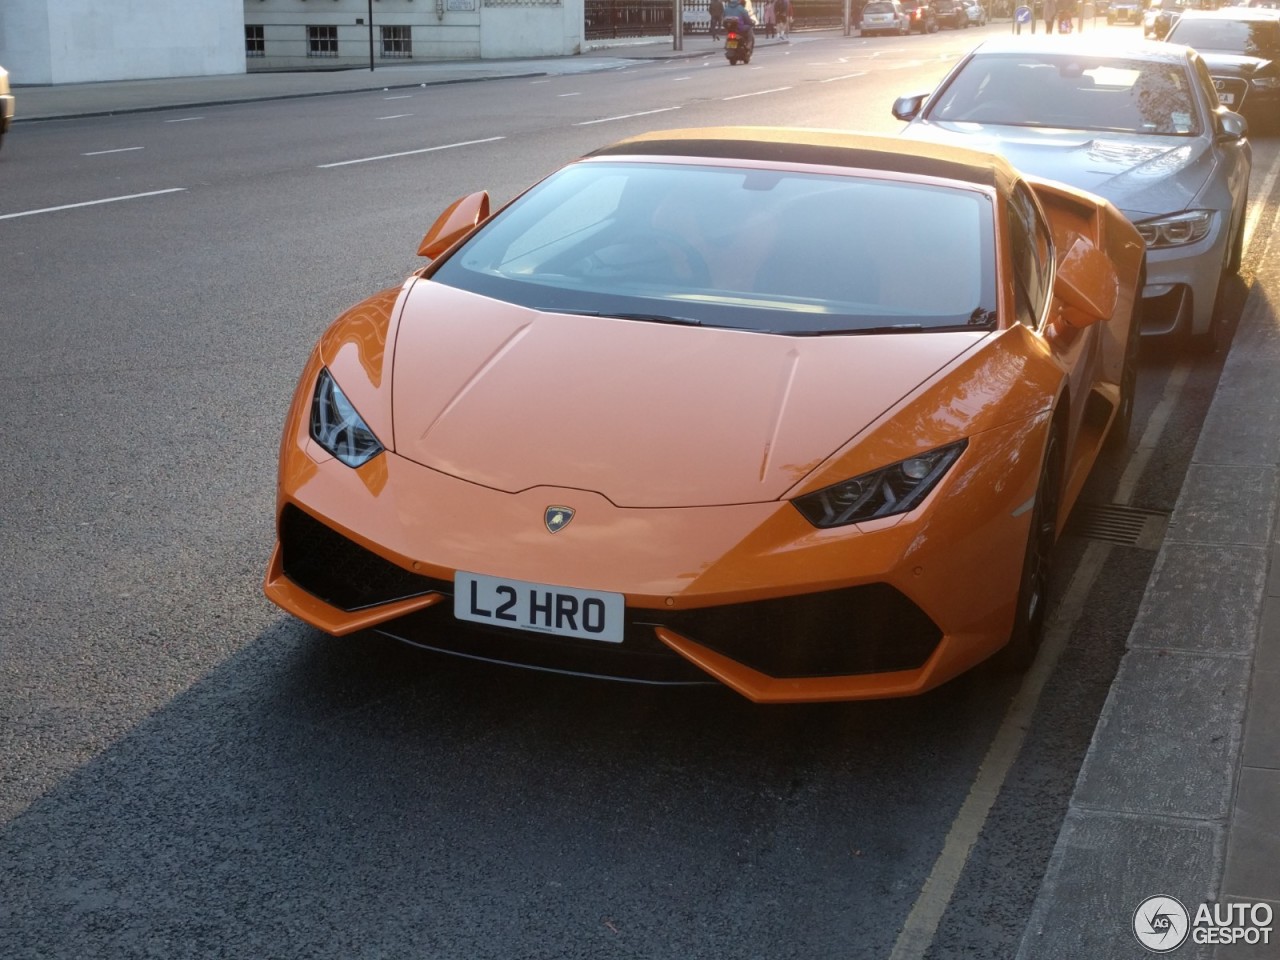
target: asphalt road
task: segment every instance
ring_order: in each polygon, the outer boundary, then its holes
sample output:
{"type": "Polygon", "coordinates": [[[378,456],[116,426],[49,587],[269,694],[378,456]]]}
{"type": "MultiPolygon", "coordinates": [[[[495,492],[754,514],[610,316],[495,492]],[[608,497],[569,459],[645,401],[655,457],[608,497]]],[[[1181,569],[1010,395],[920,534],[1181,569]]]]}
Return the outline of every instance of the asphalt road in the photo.
{"type": "MultiPolygon", "coordinates": [[[[655,690],[550,677],[432,657],[374,638],[326,639],[280,613],[260,593],[271,542],[276,440],[295,378],[314,339],[343,307],[414,269],[417,242],[440,208],[461,194],[488,187],[498,202],[585,150],[648,128],[735,122],[897,131],[888,108],[895,94],[928,88],[982,31],[880,40],[830,39],[759,50],[751,66],[730,68],[704,39],[709,55],[592,75],[503,81],[27,125],[0,163],[0,251],[6,263],[0,307],[0,400],[9,448],[0,472],[7,498],[0,553],[0,955],[16,958],[676,958],[993,957],[1013,954],[1155,554],[1154,545],[1118,546],[1075,534],[1063,541],[1042,693],[1008,722],[1019,681],[981,671],[914,701],[759,709],[723,689],[655,690]],[[898,937],[922,910],[937,912],[937,931],[911,950],[898,937]],[[973,812],[974,783],[993,791],[989,810],[973,812]],[[938,877],[952,872],[957,882],[940,900],[938,877]]],[[[1100,465],[1084,499],[1168,513],[1176,497],[1221,361],[1148,345],[1131,448],[1100,465]]],[[[1262,181],[1278,154],[1274,141],[1257,140],[1253,199],[1263,231],[1275,215],[1262,181]]],[[[1237,313],[1255,262],[1246,254],[1245,277],[1228,292],[1237,313]]]]}

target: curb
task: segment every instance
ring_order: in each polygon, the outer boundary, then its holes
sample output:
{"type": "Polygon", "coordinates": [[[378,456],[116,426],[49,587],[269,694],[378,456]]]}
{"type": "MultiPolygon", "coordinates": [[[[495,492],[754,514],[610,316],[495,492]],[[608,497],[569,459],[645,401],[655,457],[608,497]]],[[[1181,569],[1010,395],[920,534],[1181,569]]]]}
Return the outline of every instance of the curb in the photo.
{"type": "MultiPolygon", "coordinates": [[[[1262,282],[1255,282],[1250,293],[1116,675],[1101,713],[1016,957],[1020,960],[1077,960],[1081,957],[1142,958],[1150,955],[1133,934],[1134,912],[1147,897],[1174,896],[1190,908],[1224,897],[1224,873],[1243,754],[1246,707],[1267,596],[1277,585],[1267,577],[1275,542],[1280,453],[1275,437],[1280,410],[1280,343],[1262,282]],[[1269,411],[1256,398],[1271,398],[1269,411]]],[[[1212,960],[1214,946],[1188,942],[1177,954],[1186,960],[1212,960]]]]}

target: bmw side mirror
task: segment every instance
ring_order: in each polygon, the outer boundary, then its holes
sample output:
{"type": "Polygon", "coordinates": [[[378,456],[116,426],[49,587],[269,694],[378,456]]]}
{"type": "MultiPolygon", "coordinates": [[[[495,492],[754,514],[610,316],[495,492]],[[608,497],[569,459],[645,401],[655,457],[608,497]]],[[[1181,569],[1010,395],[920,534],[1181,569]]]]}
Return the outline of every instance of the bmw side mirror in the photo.
{"type": "Polygon", "coordinates": [[[435,259],[474,230],[479,223],[488,218],[490,205],[488,192],[482,191],[461,198],[449,206],[438,218],[423,238],[417,255],[430,259],[435,259]]]}
{"type": "Polygon", "coordinates": [[[1217,138],[1220,142],[1244,139],[1248,133],[1248,123],[1243,116],[1235,112],[1227,111],[1218,116],[1218,128],[1219,132],[1217,138]]]}
{"type": "Polygon", "coordinates": [[[927,92],[898,97],[893,104],[892,111],[894,117],[903,121],[909,121],[916,118],[920,113],[928,96],[927,92]]]}

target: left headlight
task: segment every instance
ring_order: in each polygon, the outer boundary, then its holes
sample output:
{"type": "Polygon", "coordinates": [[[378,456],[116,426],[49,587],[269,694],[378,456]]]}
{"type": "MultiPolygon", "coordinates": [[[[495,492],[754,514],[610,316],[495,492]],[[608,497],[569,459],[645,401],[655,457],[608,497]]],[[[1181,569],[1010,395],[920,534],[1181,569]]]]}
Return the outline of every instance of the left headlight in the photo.
{"type": "Polygon", "coordinates": [[[1135,226],[1148,248],[1162,248],[1185,245],[1199,241],[1208,234],[1213,220],[1213,211],[1205,210],[1198,210],[1137,222],[1135,226]]]}
{"type": "Polygon", "coordinates": [[[908,512],[912,509],[932,490],[958,458],[967,445],[967,440],[961,440],[794,499],[792,503],[810,523],[819,528],[830,528],[908,512]]]}
{"type": "Polygon", "coordinates": [[[359,467],[384,450],[383,446],[362,419],[327,369],[322,369],[317,380],[310,416],[310,435],[317,443],[343,463],[351,467],[359,467]]]}

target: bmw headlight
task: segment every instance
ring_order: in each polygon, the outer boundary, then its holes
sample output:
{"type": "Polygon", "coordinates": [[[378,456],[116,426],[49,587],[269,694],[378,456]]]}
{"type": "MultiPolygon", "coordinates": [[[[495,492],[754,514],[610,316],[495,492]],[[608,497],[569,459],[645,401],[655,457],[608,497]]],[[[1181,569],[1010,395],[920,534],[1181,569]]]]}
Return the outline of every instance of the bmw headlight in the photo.
{"type": "Polygon", "coordinates": [[[810,523],[819,528],[830,528],[908,512],[916,506],[937,484],[967,446],[967,440],[962,440],[796,498],[792,502],[810,523]]]}
{"type": "Polygon", "coordinates": [[[1213,211],[1205,210],[1198,210],[1137,222],[1135,226],[1148,248],[1164,248],[1184,245],[1196,242],[1204,238],[1210,230],[1213,219],[1213,211]]]}
{"type": "Polygon", "coordinates": [[[310,435],[317,443],[343,463],[351,467],[360,467],[385,449],[364,422],[327,369],[322,369],[317,380],[310,417],[310,435]]]}
{"type": "Polygon", "coordinates": [[[1268,75],[1254,75],[1250,81],[1254,87],[1261,89],[1275,89],[1280,87],[1280,76],[1268,75]]]}

